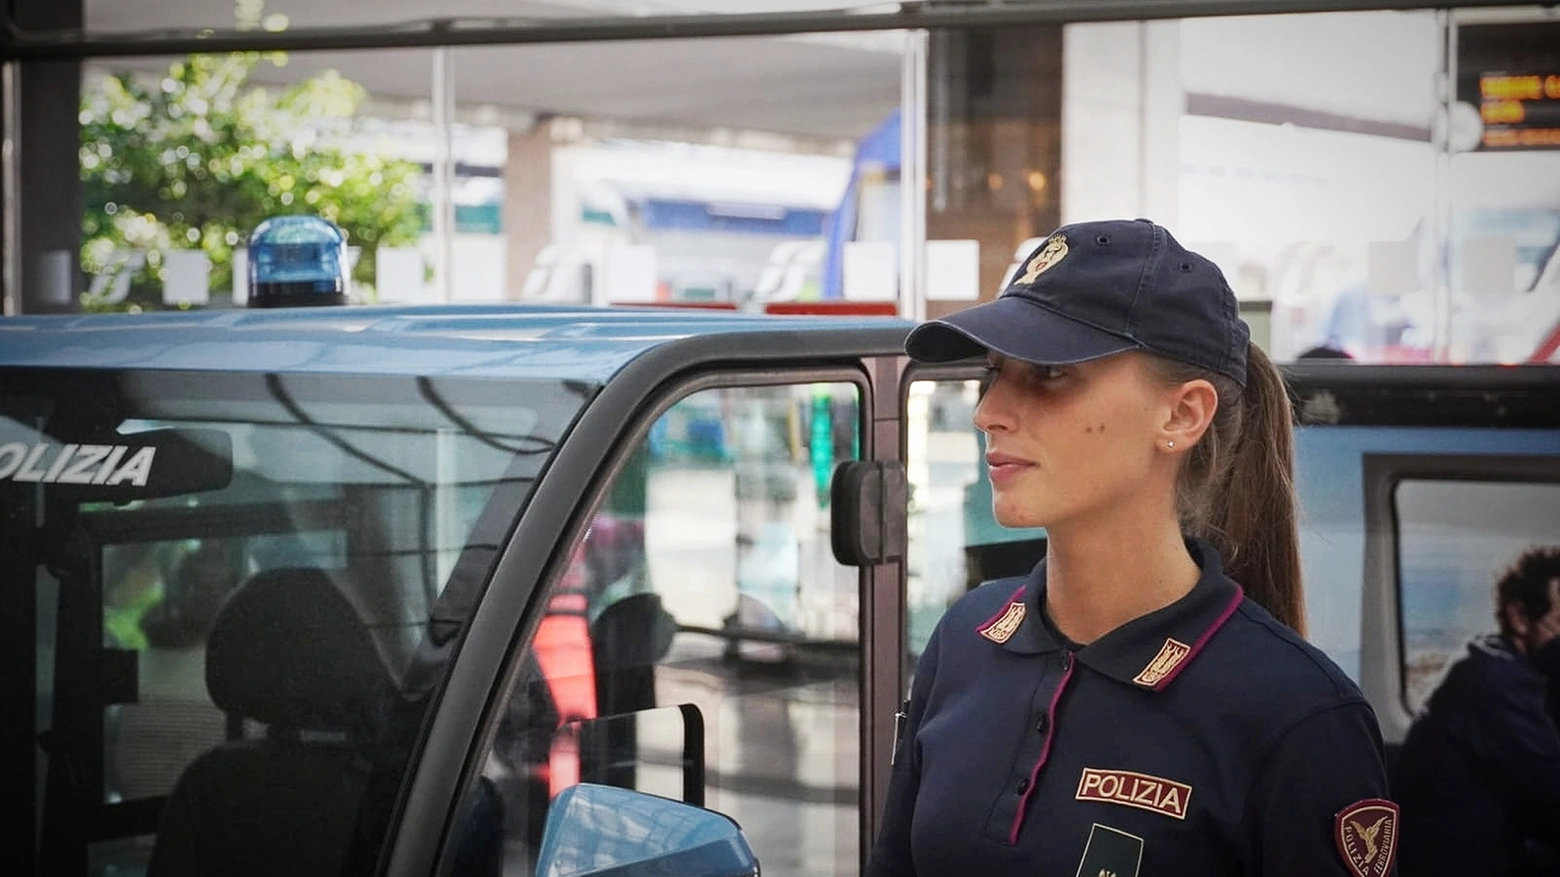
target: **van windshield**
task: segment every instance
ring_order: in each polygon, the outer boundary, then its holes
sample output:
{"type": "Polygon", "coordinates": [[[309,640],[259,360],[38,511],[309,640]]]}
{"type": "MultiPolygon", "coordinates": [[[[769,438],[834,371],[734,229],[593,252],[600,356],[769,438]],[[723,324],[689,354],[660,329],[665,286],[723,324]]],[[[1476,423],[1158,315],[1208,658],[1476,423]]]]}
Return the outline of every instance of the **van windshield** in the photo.
{"type": "Polygon", "coordinates": [[[396,737],[422,725],[419,710],[442,679],[450,650],[426,648],[430,636],[442,646],[459,630],[485,585],[503,539],[593,388],[570,382],[187,372],[94,372],[0,369],[0,404],[0,580],[33,593],[9,604],[37,606],[1,619],[6,643],[34,642],[37,822],[45,872],[80,873],[83,859],[136,874],[157,858],[189,855],[176,828],[196,808],[216,807],[244,779],[225,775],[220,750],[243,746],[322,744],[309,769],[319,772],[341,758],[332,788],[313,792],[317,807],[277,800],[277,814],[247,812],[246,820],[327,817],[341,825],[308,833],[329,848],[298,851],[313,860],[346,857],[352,837],[367,847],[357,809],[373,782],[396,789],[415,749],[396,737]]]}

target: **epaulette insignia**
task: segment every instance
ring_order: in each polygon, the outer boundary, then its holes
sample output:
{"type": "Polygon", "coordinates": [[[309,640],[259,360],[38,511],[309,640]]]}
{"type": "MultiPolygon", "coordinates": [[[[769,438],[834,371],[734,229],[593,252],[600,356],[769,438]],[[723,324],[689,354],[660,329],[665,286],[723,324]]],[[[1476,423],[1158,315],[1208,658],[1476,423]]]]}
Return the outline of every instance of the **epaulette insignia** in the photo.
{"type": "Polygon", "coordinates": [[[1155,658],[1134,678],[1133,682],[1145,687],[1154,687],[1172,673],[1191,651],[1190,646],[1172,638],[1168,638],[1155,658]]]}
{"type": "Polygon", "coordinates": [[[1009,603],[1005,611],[1000,615],[979,628],[978,633],[982,636],[994,642],[1001,644],[1007,642],[1016,631],[1026,616],[1026,604],[1020,599],[1009,603]]]}

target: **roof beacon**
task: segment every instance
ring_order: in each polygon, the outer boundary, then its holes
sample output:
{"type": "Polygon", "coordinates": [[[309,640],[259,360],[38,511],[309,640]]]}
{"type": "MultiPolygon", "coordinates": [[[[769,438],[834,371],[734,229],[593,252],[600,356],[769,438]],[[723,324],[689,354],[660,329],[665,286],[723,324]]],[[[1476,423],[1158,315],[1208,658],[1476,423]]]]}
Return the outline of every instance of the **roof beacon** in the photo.
{"type": "Polygon", "coordinates": [[[290,215],[267,218],[256,227],[248,240],[249,308],[343,305],[348,303],[351,290],[345,233],[335,224],[315,216],[290,215]]]}

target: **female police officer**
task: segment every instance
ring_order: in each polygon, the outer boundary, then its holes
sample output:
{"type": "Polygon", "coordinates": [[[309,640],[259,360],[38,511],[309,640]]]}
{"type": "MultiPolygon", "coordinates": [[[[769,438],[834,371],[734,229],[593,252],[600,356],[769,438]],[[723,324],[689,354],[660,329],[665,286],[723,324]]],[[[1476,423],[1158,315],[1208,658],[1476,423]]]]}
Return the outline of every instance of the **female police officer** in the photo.
{"type": "Polygon", "coordinates": [[[894,764],[883,825],[869,857],[868,877],[1007,874],[1070,877],[1197,875],[1385,875],[1394,873],[1399,809],[1387,797],[1379,731],[1373,712],[1345,674],[1297,634],[1303,623],[1291,466],[1290,407],[1281,376],[1250,340],[1232,292],[1216,265],[1182,248],[1164,228],[1140,220],[1085,223],[1060,227],[1030,256],[998,299],[916,327],[906,342],[912,359],[940,362],[986,354],[992,378],[974,417],[986,437],[995,516],[1003,526],[1046,528],[1048,557],[1027,577],[988,582],[963,597],[943,616],[918,665],[894,764]]]}

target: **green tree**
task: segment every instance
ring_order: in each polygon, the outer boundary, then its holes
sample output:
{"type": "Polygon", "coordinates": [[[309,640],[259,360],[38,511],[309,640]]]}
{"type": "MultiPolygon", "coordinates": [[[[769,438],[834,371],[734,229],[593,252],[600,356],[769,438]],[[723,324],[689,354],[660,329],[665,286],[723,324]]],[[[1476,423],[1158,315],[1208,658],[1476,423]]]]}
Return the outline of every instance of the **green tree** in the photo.
{"type": "Polygon", "coordinates": [[[331,70],[278,92],[248,83],[255,65],[285,59],[249,54],[195,55],[171,64],[161,76],[129,73],[96,77],[83,89],[81,163],[85,205],[82,263],[89,275],[116,270],[117,258],[127,251],[145,251],[145,264],[135,268],[128,298],[116,305],[89,295],[82,300],[85,310],[161,307],[162,251],[174,247],[203,249],[212,261],[212,289],[227,289],[231,282],[234,250],[245,245],[248,233],[266,216],[307,212],[336,222],[361,253],[352,278],[360,291],[373,288],[376,248],[414,243],[424,226],[418,196],[419,165],[349,146],[364,89],[331,70]]]}

